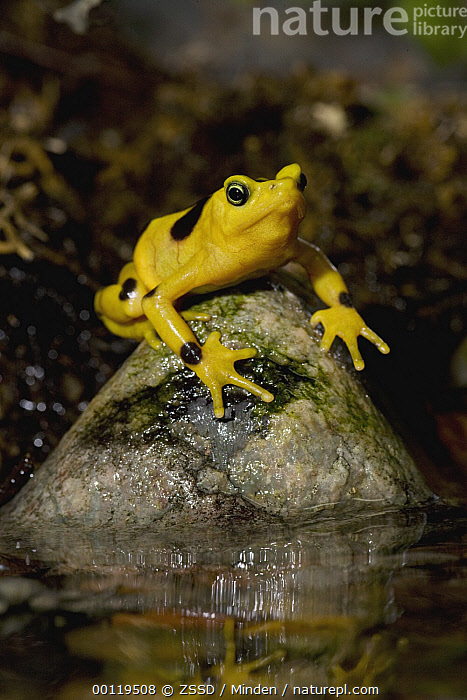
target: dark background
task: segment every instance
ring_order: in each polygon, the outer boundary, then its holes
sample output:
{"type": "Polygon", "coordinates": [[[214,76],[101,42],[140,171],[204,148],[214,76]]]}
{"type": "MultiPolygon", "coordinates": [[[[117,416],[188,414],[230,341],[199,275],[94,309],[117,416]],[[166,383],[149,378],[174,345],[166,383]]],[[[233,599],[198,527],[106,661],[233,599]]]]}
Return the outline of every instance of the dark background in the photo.
{"type": "MultiPolygon", "coordinates": [[[[431,40],[389,36],[380,25],[372,36],[340,37],[252,36],[250,2],[185,1],[174,3],[104,1],[88,13],[56,15],[71,3],[49,0],[0,1],[0,354],[0,501],[10,500],[135,345],[110,335],[93,314],[93,295],[99,287],[114,281],[148,219],[185,207],[218,187],[233,172],[270,177],[288,162],[299,162],[308,177],[308,213],[301,234],[321,246],[343,274],[364,318],[392,347],[386,358],[363,340],[361,346],[367,365],[364,378],[373,397],[400,430],[432,487],[441,495],[460,498],[467,468],[466,250],[465,245],[467,111],[465,101],[465,71],[460,40],[431,40]]],[[[271,2],[281,13],[289,5],[271,2]]]]}

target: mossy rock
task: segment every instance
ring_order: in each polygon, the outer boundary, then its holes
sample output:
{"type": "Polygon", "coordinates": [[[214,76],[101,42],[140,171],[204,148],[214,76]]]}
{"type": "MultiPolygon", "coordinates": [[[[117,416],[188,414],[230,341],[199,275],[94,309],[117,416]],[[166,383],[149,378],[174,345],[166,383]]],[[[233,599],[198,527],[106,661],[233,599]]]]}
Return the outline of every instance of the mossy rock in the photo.
{"type": "Polygon", "coordinates": [[[255,346],[259,357],[237,364],[241,373],[275,393],[275,400],[269,405],[235,387],[224,390],[225,418],[215,419],[208,390],[165,345],[156,351],[143,342],[98,394],[33,479],[2,512],[2,521],[34,526],[65,522],[91,527],[105,524],[119,529],[129,523],[139,526],[205,524],[229,517],[256,517],[291,522],[314,517],[324,511],[336,515],[412,505],[428,501],[432,497],[401,441],[367,395],[355,372],[330,355],[323,354],[309,324],[310,309],[294,293],[277,284],[256,285],[203,299],[195,307],[212,315],[211,322],[191,324],[202,343],[213,329],[221,331],[223,343],[230,347],[255,346]]]}

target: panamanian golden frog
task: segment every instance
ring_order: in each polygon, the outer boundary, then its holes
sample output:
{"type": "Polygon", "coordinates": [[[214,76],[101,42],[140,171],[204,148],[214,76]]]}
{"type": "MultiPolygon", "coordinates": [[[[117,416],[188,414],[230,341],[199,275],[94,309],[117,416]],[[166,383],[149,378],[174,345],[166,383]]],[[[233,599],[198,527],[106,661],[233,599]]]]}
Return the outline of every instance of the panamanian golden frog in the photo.
{"type": "Polygon", "coordinates": [[[210,319],[207,314],[176,311],[176,301],[190,293],[206,293],[262,276],[292,261],[302,264],[316,293],[329,308],[315,312],[310,320],[312,327],[320,323],[325,327],[320,347],[327,352],[336,335],[345,341],[357,370],[364,368],[357,342],[358,335],[365,337],[383,353],[390,352],[386,343],[369,328],[353,306],[347,287],[337,270],[317,247],[297,237],[299,225],[305,214],[306,204],[302,193],[306,185],[306,178],[298,164],[291,164],[280,170],[273,179],[255,180],[243,175],[229,176],[223,187],[190,208],[152,220],[140,237],[135,247],[133,261],[123,267],[117,282],[96,293],[95,310],[109,330],[120,336],[146,340],[154,347],[158,347],[161,339],[204,382],[211,392],[215,417],[224,416],[222,386],[230,384],[243,388],[267,402],[274,400],[273,394],[237,373],[234,367],[236,361],[254,357],[257,351],[252,348],[230,349],[220,344],[220,332],[213,331],[202,346],[185,321],[210,319]]]}

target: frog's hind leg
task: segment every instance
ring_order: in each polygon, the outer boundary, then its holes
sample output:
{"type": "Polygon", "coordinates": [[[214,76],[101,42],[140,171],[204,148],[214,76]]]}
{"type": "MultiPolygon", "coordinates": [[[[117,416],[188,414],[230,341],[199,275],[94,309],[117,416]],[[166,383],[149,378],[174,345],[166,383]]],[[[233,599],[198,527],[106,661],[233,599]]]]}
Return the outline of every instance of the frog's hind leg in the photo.
{"type": "MultiPolygon", "coordinates": [[[[120,272],[117,284],[110,285],[98,291],[95,298],[95,311],[102,321],[111,332],[122,337],[132,338],[139,341],[145,339],[153,348],[157,349],[161,343],[152,323],[146,317],[142,308],[142,301],[147,289],[138,277],[134,263],[130,262],[124,266],[120,272]]],[[[189,309],[180,313],[186,321],[207,321],[211,318],[209,314],[195,311],[189,309]]]]}
{"type": "Polygon", "coordinates": [[[144,314],[142,308],[142,298],[147,291],[137,275],[134,263],[130,262],[123,267],[120,273],[117,284],[110,285],[97,292],[95,299],[95,309],[97,314],[110,331],[122,337],[129,337],[139,341],[145,339],[154,348],[160,347],[160,341],[153,327],[144,314]]]}
{"type": "Polygon", "coordinates": [[[131,338],[138,341],[146,340],[154,349],[158,349],[161,345],[161,342],[152,325],[145,316],[127,323],[119,323],[107,317],[102,316],[101,319],[107,328],[116,335],[126,338],[131,338]]]}
{"type": "Polygon", "coordinates": [[[137,276],[134,264],[130,262],[123,267],[120,273],[117,284],[110,285],[98,291],[95,298],[95,309],[97,314],[104,318],[108,318],[118,323],[126,323],[144,315],[141,302],[144,295],[147,291],[137,276]]]}

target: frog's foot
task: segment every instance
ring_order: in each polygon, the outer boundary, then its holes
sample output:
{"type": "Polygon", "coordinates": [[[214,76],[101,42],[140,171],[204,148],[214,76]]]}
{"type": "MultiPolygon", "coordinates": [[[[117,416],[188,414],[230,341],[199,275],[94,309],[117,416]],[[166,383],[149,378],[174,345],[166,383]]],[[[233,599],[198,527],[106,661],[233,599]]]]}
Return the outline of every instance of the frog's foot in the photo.
{"type": "MultiPolygon", "coordinates": [[[[237,649],[235,637],[235,623],[232,618],[228,618],[225,622],[223,631],[225,640],[226,649],[225,658],[218,666],[219,678],[228,685],[234,685],[242,682],[246,683],[250,681],[250,674],[272,663],[281,663],[287,654],[282,650],[277,650],[266,656],[244,663],[237,661],[237,649]]],[[[240,636],[248,633],[252,630],[248,629],[240,632],[240,636]]]]}
{"type": "Polygon", "coordinates": [[[368,643],[366,649],[355,666],[349,670],[345,670],[339,665],[334,666],[332,670],[333,676],[333,681],[340,685],[349,684],[370,685],[389,670],[396,660],[396,656],[389,648],[384,648],[381,635],[376,634],[371,637],[368,643]]]}
{"type": "Polygon", "coordinates": [[[321,340],[320,348],[324,351],[329,350],[335,337],[338,336],[346,343],[356,369],[361,371],[364,367],[364,362],[358,348],[357,338],[361,335],[374,344],[382,354],[387,354],[390,350],[387,344],[375,333],[366,325],[364,321],[355,309],[344,306],[337,306],[318,311],[311,316],[310,322],[313,327],[320,323],[324,326],[324,334],[321,340]]]}
{"type": "Polygon", "coordinates": [[[213,401],[213,407],[216,417],[221,418],[224,414],[224,408],[222,396],[222,387],[228,384],[232,384],[245,389],[268,403],[274,399],[273,394],[238,374],[234,368],[234,363],[239,360],[250,359],[258,353],[254,348],[248,348],[233,350],[225,347],[219,341],[221,334],[217,331],[211,333],[202,348],[197,348],[200,358],[196,363],[192,363],[188,358],[181,356],[184,361],[200,378],[209,388],[213,401]]]}

